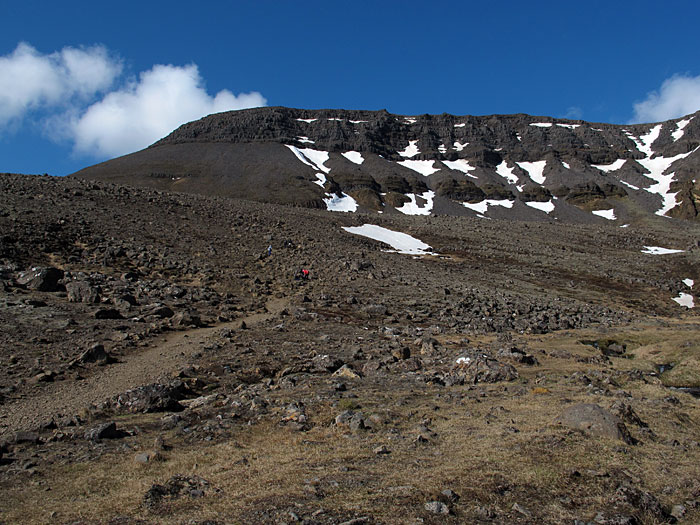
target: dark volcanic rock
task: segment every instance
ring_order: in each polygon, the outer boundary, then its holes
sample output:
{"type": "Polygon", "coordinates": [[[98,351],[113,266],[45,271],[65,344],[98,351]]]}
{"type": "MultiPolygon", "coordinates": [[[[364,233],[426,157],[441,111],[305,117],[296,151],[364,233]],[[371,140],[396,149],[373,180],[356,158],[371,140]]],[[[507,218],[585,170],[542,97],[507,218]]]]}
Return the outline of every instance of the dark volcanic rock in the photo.
{"type": "Polygon", "coordinates": [[[48,292],[55,292],[63,289],[59,282],[63,277],[63,271],[53,267],[35,267],[27,271],[20,273],[17,279],[18,284],[32,290],[48,292]]]}
{"type": "Polygon", "coordinates": [[[66,284],[66,289],[68,296],[68,300],[72,302],[91,303],[98,303],[100,299],[100,287],[93,287],[88,281],[72,281],[66,284]]]}
{"type": "Polygon", "coordinates": [[[184,406],[178,402],[184,399],[191,394],[185,383],[176,380],[166,385],[157,383],[132,389],[118,396],[112,403],[116,411],[137,412],[145,413],[170,411],[175,412],[184,410],[184,406]]]}
{"type": "Polygon", "coordinates": [[[119,439],[129,434],[117,429],[115,422],[107,422],[88,429],[85,434],[85,440],[95,441],[103,439],[119,439]]]}

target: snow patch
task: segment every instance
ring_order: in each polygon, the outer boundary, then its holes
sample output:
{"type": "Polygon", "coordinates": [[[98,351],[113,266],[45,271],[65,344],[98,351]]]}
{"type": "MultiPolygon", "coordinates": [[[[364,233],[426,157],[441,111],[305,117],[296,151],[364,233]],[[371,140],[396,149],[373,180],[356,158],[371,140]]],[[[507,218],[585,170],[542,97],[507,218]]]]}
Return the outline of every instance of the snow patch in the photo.
{"type": "Polygon", "coordinates": [[[453,161],[442,161],[447,167],[453,170],[460,171],[464,173],[471,178],[477,179],[479,178],[471,174],[468,172],[475,170],[475,167],[470,166],[469,161],[465,159],[460,159],[453,161]]]}
{"type": "Polygon", "coordinates": [[[653,154],[651,147],[658,137],[661,131],[662,125],[659,124],[650,129],[648,133],[641,135],[638,139],[628,131],[624,132],[635,144],[638,150],[643,153],[648,157],[652,156],[653,154]]]}
{"type": "Polygon", "coordinates": [[[337,118],[329,118],[326,120],[331,121],[342,121],[345,119],[337,118]]]}
{"type": "Polygon", "coordinates": [[[314,118],[312,119],[305,119],[297,118],[296,120],[301,122],[310,123],[314,122],[319,119],[314,118]]]}
{"type": "Polygon", "coordinates": [[[619,170],[625,163],[627,159],[619,159],[608,165],[591,165],[595,168],[606,173],[619,170]]]}
{"type": "Polygon", "coordinates": [[[692,289],[694,285],[694,280],[692,279],[686,278],[688,279],[683,279],[682,282],[687,286],[692,289]]]}
{"type": "Polygon", "coordinates": [[[418,196],[427,201],[424,207],[419,207],[417,201],[416,194],[411,193],[405,195],[411,200],[396,210],[407,215],[428,215],[431,213],[433,206],[433,201],[435,194],[433,191],[426,191],[418,196]]]}
{"type": "Polygon", "coordinates": [[[327,180],[324,174],[322,173],[318,173],[316,174],[317,180],[313,182],[323,188],[326,184],[327,180]]]}
{"type": "Polygon", "coordinates": [[[445,144],[440,144],[442,145],[438,146],[438,151],[443,154],[447,152],[447,146],[446,148],[445,144]]]}
{"type": "Polygon", "coordinates": [[[433,164],[436,161],[428,160],[407,160],[396,162],[398,164],[415,171],[424,176],[428,176],[434,173],[439,171],[439,168],[434,168],[433,164]]]}
{"type": "Polygon", "coordinates": [[[505,159],[496,167],[496,173],[507,180],[511,184],[516,184],[518,181],[518,176],[513,173],[514,167],[508,167],[505,159]]]}
{"type": "Polygon", "coordinates": [[[343,212],[356,212],[358,205],[354,198],[344,193],[338,195],[329,194],[327,198],[323,199],[326,204],[328,211],[343,212]]]}
{"type": "Polygon", "coordinates": [[[304,157],[314,164],[317,169],[325,173],[329,173],[331,169],[324,165],[329,159],[329,153],[325,151],[314,150],[309,148],[298,150],[304,157]]]}
{"type": "Polygon", "coordinates": [[[640,188],[631,184],[625,181],[621,180],[619,181],[624,185],[625,185],[634,190],[639,190],[640,188]]]}
{"type": "Polygon", "coordinates": [[[409,145],[402,151],[397,153],[403,157],[411,158],[415,156],[420,153],[418,146],[417,147],[418,140],[412,140],[414,141],[409,141],[409,145]]]}
{"type": "Polygon", "coordinates": [[[674,140],[675,141],[679,140],[684,134],[684,128],[689,124],[693,117],[689,118],[691,119],[684,119],[677,122],[677,128],[673,133],[672,131],[672,136],[674,140]]]}
{"type": "Polygon", "coordinates": [[[644,246],[641,252],[646,254],[657,255],[662,255],[680,253],[684,252],[684,250],[663,248],[664,247],[650,246],[644,246]]]}
{"type": "Polygon", "coordinates": [[[466,123],[460,123],[458,124],[454,124],[454,127],[457,128],[461,128],[466,126],[466,123]]]}
{"type": "Polygon", "coordinates": [[[362,120],[350,120],[349,122],[352,124],[368,123],[370,121],[362,120]]]}
{"type": "Polygon", "coordinates": [[[528,125],[535,127],[547,128],[552,127],[552,123],[531,123],[528,125]]]}
{"type": "Polygon", "coordinates": [[[698,150],[700,147],[692,151],[687,153],[677,155],[673,157],[659,157],[653,158],[639,159],[636,161],[651,173],[642,175],[655,181],[656,184],[644,189],[647,191],[662,196],[662,207],[654,213],[657,215],[664,216],[672,209],[679,204],[676,199],[677,192],[670,192],[671,185],[674,181],[675,173],[664,174],[673,163],[688,156],[698,150]]]}
{"type": "Polygon", "coordinates": [[[419,255],[433,254],[429,245],[407,234],[387,229],[376,225],[368,224],[355,227],[342,227],[342,229],[352,234],[363,236],[389,245],[397,252],[402,254],[419,255]]]}
{"type": "Polygon", "coordinates": [[[525,202],[526,205],[538,210],[542,211],[548,214],[552,212],[555,208],[555,204],[551,200],[546,202],[537,202],[535,201],[525,202]]]}
{"type": "Polygon", "coordinates": [[[313,164],[303,155],[299,149],[294,146],[290,145],[286,145],[294,154],[301,162],[313,168],[314,169],[318,170],[318,168],[313,164]]]}
{"type": "Polygon", "coordinates": [[[556,126],[565,128],[572,129],[572,130],[577,128],[580,127],[580,124],[569,124],[557,123],[556,126]]]}
{"type": "Polygon", "coordinates": [[[348,160],[356,164],[361,165],[364,161],[365,160],[362,156],[360,152],[354,151],[350,151],[342,153],[342,156],[346,158],[348,160]]]}
{"type": "Polygon", "coordinates": [[[562,161],[562,164],[565,169],[570,169],[570,165],[566,162],[562,161]]]}
{"type": "Polygon", "coordinates": [[[514,202],[510,200],[497,200],[487,199],[477,203],[473,203],[463,202],[462,205],[478,213],[484,215],[487,211],[489,206],[501,206],[509,209],[513,207],[514,202]]]}
{"type": "Polygon", "coordinates": [[[404,119],[404,123],[407,124],[413,124],[418,121],[417,120],[416,118],[411,118],[407,117],[404,119]]]}
{"type": "Polygon", "coordinates": [[[607,210],[596,210],[592,211],[592,214],[596,215],[609,220],[616,220],[615,212],[614,209],[609,209],[607,210]]]}
{"type": "Polygon", "coordinates": [[[690,309],[695,307],[694,303],[694,299],[692,295],[685,293],[681,292],[678,297],[672,299],[681,306],[684,306],[690,309]]]}
{"type": "Polygon", "coordinates": [[[454,149],[458,152],[460,152],[469,144],[468,142],[462,143],[457,142],[459,141],[455,141],[453,144],[454,149]]]}
{"type": "Polygon", "coordinates": [[[545,180],[543,173],[546,164],[546,160],[542,161],[528,162],[516,162],[521,168],[525,170],[533,181],[538,184],[544,184],[545,180]]]}
{"type": "Polygon", "coordinates": [[[304,143],[314,144],[316,142],[314,141],[309,139],[309,137],[303,136],[297,136],[296,138],[299,142],[304,143]]]}

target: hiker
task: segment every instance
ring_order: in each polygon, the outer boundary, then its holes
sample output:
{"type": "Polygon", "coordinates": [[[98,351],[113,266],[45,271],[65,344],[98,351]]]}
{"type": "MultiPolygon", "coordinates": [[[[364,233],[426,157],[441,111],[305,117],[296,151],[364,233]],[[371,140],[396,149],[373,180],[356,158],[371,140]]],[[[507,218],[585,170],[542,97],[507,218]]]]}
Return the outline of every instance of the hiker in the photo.
{"type": "Polygon", "coordinates": [[[302,269],[301,271],[303,280],[304,279],[307,280],[309,279],[309,273],[310,273],[308,269],[302,269]]]}
{"type": "Polygon", "coordinates": [[[267,256],[270,257],[272,252],[272,247],[270,244],[267,248],[267,256]]]}

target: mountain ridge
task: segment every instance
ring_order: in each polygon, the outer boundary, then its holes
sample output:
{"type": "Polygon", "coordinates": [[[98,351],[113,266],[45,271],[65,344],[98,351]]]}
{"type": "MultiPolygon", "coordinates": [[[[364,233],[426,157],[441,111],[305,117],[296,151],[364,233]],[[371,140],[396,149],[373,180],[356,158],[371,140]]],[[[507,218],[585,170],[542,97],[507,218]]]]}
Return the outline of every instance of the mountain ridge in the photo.
{"type": "Polygon", "coordinates": [[[695,177],[700,164],[700,121],[696,114],[660,123],[621,125],[523,115],[456,116],[451,114],[404,116],[381,111],[323,109],[319,110],[266,107],[210,115],[184,125],[142,151],[81,170],[73,175],[170,190],[227,196],[340,211],[365,211],[390,213],[468,215],[529,220],[563,220],[569,222],[594,222],[604,220],[633,221],[643,216],[653,215],[698,220],[700,188],[695,177]]]}

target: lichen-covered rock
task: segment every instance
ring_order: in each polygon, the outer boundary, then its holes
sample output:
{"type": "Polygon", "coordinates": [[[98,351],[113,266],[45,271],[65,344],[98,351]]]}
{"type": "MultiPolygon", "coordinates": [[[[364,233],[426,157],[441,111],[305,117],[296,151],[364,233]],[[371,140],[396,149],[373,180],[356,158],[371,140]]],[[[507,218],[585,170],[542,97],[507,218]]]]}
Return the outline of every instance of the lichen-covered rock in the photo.
{"type": "Polygon", "coordinates": [[[578,404],[567,407],[555,421],[559,424],[578,430],[582,431],[587,434],[594,436],[621,440],[628,444],[634,444],[635,440],[631,436],[626,426],[620,419],[598,405],[590,403],[578,404]]]}
{"type": "Polygon", "coordinates": [[[484,354],[480,354],[474,357],[459,359],[454,366],[452,370],[451,375],[453,382],[461,384],[492,383],[515,380],[519,376],[516,368],[509,364],[503,363],[484,354]]]}

